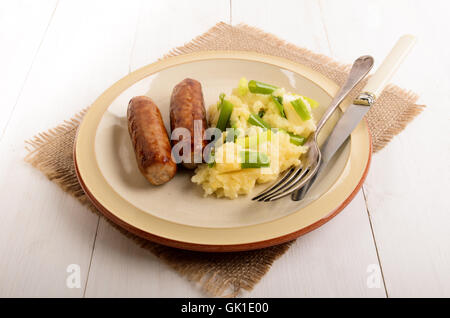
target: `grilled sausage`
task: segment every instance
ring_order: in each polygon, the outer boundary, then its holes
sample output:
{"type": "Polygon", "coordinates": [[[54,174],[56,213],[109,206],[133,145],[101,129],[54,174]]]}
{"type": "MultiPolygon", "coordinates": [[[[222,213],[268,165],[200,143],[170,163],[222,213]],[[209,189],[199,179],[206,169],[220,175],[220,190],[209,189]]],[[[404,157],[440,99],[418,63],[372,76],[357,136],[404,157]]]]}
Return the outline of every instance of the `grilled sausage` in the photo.
{"type": "MultiPolygon", "coordinates": [[[[203,149],[207,143],[203,138],[207,123],[206,122],[206,110],[205,110],[201,84],[194,79],[186,78],[174,87],[171,98],[170,107],[170,119],[171,129],[172,133],[176,128],[185,128],[189,130],[191,137],[190,143],[191,151],[191,157],[184,161],[183,162],[183,166],[189,169],[194,169],[198,163],[202,162],[203,154],[203,149]],[[198,128],[196,137],[194,134],[194,122],[197,121],[198,128]]],[[[179,140],[172,140],[172,146],[174,146],[183,139],[179,140]]]]}
{"type": "Polygon", "coordinates": [[[177,169],[175,162],[171,159],[171,148],[169,139],[159,109],[151,99],[145,96],[138,96],[131,99],[128,105],[127,115],[128,119],[128,128],[135,152],[137,162],[139,169],[146,179],[154,185],[160,185],[167,182],[174,177],[177,169]]]}

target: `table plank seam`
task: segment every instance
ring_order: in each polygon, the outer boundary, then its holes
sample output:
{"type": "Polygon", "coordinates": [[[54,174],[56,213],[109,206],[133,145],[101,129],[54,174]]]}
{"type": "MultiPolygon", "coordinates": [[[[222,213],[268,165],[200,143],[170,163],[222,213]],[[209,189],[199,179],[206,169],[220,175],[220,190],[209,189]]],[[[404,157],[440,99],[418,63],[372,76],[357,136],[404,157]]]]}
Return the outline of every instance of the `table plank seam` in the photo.
{"type": "MultiPolygon", "coordinates": [[[[380,269],[381,274],[386,298],[389,298],[389,295],[387,289],[385,280],[382,266],[379,254],[375,236],[374,231],[372,225],[370,214],[366,197],[364,189],[364,183],[361,189],[364,200],[364,204],[366,208],[366,212],[368,217],[369,224],[375,250],[377,257],[378,265],[380,269]]],[[[322,0],[317,0],[320,12],[321,20],[326,38],[327,43],[331,56],[333,56],[333,52],[332,47],[329,36],[327,25],[325,22],[325,17],[324,13],[322,0]]]]}
{"type": "Polygon", "coordinates": [[[232,1],[234,0],[229,0],[229,24],[232,25],[233,25],[232,22],[232,1]]]}
{"type": "Polygon", "coordinates": [[[333,56],[333,52],[330,40],[329,41],[329,36],[327,26],[325,22],[325,19],[323,9],[323,5],[321,0],[317,0],[320,12],[321,20],[325,35],[326,35],[326,39],[331,56],[333,56]]]}
{"type": "Polygon", "coordinates": [[[88,284],[90,273],[93,257],[95,248],[98,231],[100,222],[100,216],[97,216],[97,224],[93,242],[88,269],[86,277],[86,281],[84,287],[83,294],[83,298],[87,297],[86,296],[86,292],[88,284]]]}
{"type": "Polygon", "coordinates": [[[371,217],[369,209],[365,192],[364,185],[363,185],[361,189],[363,196],[366,208],[366,210],[370,227],[374,245],[381,274],[384,288],[386,296],[386,298],[389,298],[389,294],[387,288],[385,280],[385,278],[381,261],[377,244],[373,228],[372,223],[371,217]]]}
{"type": "Polygon", "coordinates": [[[33,57],[29,68],[26,74],[15,101],[14,105],[11,110],[8,116],[5,126],[2,131],[0,137],[0,143],[3,138],[9,126],[9,124],[13,115],[17,105],[23,92],[23,90],[30,74],[34,64],[37,56],[45,39],[50,26],[57,8],[59,3],[59,0],[58,0],[49,19],[49,21],[46,27],[35,53],[33,57]]]}
{"type": "Polygon", "coordinates": [[[138,11],[138,15],[136,21],[135,30],[133,38],[133,41],[130,52],[129,61],[128,66],[129,64],[128,71],[128,75],[132,72],[132,68],[133,54],[134,52],[137,39],[137,35],[140,21],[141,19],[142,13],[142,0],[141,0],[139,4],[138,11]]]}
{"type": "MultiPolygon", "coordinates": [[[[141,17],[142,0],[141,0],[139,5],[138,12],[138,16],[136,20],[135,31],[134,30],[133,42],[130,51],[129,59],[128,64],[128,76],[132,71],[132,60],[136,42],[139,24],[141,17]]],[[[101,217],[99,216],[98,216],[96,229],[94,238],[92,248],[89,264],[86,280],[83,292],[83,298],[85,298],[89,280],[91,268],[92,263],[95,249],[96,243],[99,227],[101,217]]]]}

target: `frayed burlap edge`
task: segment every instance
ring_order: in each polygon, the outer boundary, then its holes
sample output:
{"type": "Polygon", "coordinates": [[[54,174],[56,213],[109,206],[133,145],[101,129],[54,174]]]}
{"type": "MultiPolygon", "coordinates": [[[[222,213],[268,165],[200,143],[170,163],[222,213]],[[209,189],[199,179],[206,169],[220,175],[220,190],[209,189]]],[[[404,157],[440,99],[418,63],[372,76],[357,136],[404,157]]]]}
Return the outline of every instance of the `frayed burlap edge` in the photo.
{"type": "MultiPolygon", "coordinates": [[[[299,47],[284,40],[272,34],[266,32],[258,28],[241,23],[236,26],[232,26],[224,22],[219,22],[202,35],[198,36],[188,43],[182,46],[177,47],[173,49],[168,53],[164,55],[162,59],[179,55],[193,53],[193,52],[209,50],[203,46],[207,45],[218,38],[225,32],[233,33],[233,30],[241,30],[246,32],[256,40],[259,41],[263,41],[269,45],[288,50],[304,57],[310,60],[314,63],[320,63],[326,67],[338,69],[343,72],[348,72],[350,69],[350,65],[340,63],[325,55],[316,53],[305,48],[299,47]]],[[[234,48],[228,48],[231,50],[234,48]]]]}
{"type": "MultiPolygon", "coordinates": [[[[203,291],[209,295],[234,297],[239,295],[242,290],[251,290],[269,270],[274,261],[287,251],[292,242],[260,250],[234,253],[204,253],[180,250],[164,246],[139,238],[107,220],[113,226],[122,233],[133,240],[142,247],[147,249],[189,280],[198,284],[203,291]]],[[[204,34],[196,38],[182,47],[176,47],[162,58],[204,50],[217,50],[210,42],[224,42],[225,47],[219,49],[240,50],[250,50],[239,46],[239,42],[233,44],[233,37],[241,32],[261,44],[253,50],[262,53],[277,55],[305,64],[334,79],[339,85],[344,80],[350,66],[335,61],[325,55],[317,54],[289,43],[259,29],[243,24],[233,27],[221,21],[204,34]],[[266,51],[267,46],[276,47],[276,52],[266,51]]],[[[25,161],[41,171],[52,181],[59,185],[63,190],[76,198],[93,212],[103,217],[88,199],[78,182],[74,167],[72,152],[77,128],[87,110],[85,109],[71,119],[54,128],[39,134],[26,142],[28,151],[25,161]]],[[[413,119],[423,110],[424,105],[413,105],[419,96],[415,94],[404,90],[394,85],[389,85],[385,90],[394,97],[401,99],[408,107],[396,114],[394,119],[385,129],[381,130],[369,112],[367,117],[373,138],[374,151],[380,150],[413,119]]]]}
{"type": "Polygon", "coordinates": [[[372,137],[373,151],[375,153],[382,149],[397,135],[405,129],[407,125],[425,109],[426,105],[415,104],[419,97],[417,94],[411,91],[400,88],[392,84],[388,84],[385,90],[403,100],[410,105],[403,110],[403,111],[393,116],[388,126],[382,130],[377,129],[377,121],[372,119],[372,109],[366,116],[372,137]]]}

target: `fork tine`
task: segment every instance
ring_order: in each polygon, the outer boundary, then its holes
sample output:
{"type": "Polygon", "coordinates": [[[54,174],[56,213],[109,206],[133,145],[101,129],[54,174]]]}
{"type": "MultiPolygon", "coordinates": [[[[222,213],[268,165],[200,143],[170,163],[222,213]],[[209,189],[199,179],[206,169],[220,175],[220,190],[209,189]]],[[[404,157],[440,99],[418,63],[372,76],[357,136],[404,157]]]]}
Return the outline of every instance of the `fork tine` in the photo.
{"type": "Polygon", "coordinates": [[[257,200],[263,196],[277,189],[287,181],[284,180],[286,180],[291,176],[295,175],[299,169],[299,168],[292,167],[280,180],[271,186],[261,192],[256,196],[251,199],[253,200],[257,200]]]}
{"type": "Polygon", "coordinates": [[[290,176],[291,177],[287,178],[278,184],[275,188],[260,196],[257,200],[258,201],[263,201],[266,197],[283,190],[288,185],[292,184],[292,181],[296,179],[298,175],[303,173],[304,170],[300,167],[296,167],[290,176]]]}
{"type": "Polygon", "coordinates": [[[286,183],[281,187],[275,191],[271,192],[271,193],[264,196],[265,197],[260,198],[260,201],[266,201],[270,200],[270,198],[278,195],[288,190],[292,187],[296,185],[308,172],[310,168],[310,166],[308,166],[302,170],[301,173],[298,174],[288,182],[286,183]]]}
{"type": "Polygon", "coordinates": [[[311,170],[308,166],[309,170],[308,173],[301,178],[298,178],[298,180],[292,183],[291,187],[286,190],[285,192],[274,194],[267,196],[264,200],[265,202],[274,201],[286,196],[297,190],[298,190],[303,187],[316,172],[317,172],[318,166],[317,166],[312,169],[311,170]]]}

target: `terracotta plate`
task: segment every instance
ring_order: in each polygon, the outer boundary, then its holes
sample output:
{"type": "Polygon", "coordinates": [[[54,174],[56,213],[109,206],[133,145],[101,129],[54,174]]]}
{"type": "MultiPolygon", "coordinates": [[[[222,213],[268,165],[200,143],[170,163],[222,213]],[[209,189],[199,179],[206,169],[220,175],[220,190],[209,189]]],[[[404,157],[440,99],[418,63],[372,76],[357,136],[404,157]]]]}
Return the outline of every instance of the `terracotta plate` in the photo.
{"type": "MultiPolygon", "coordinates": [[[[316,99],[321,105],[314,113],[315,119],[319,118],[339,88],[335,83],[309,68],[281,58],[246,52],[202,52],[165,59],[144,67],[119,80],[96,100],[85,116],[80,126],[75,144],[74,154],[77,173],[84,190],[99,210],[116,223],[137,235],[162,244],[185,249],[204,251],[238,251],[266,247],[291,240],[323,224],[346,206],[360,188],[368,170],[371,154],[371,141],[366,122],[362,122],[353,133],[349,142],[344,146],[303,202],[293,202],[288,198],[270,203],[251,202],[250,196],[233,200],[204,197],[201,188],[190,181],[191,172],[179,171],[174,179],[162,186],[156,187],[149,184],[140,173],[137,167],[127,129],[126,115],[127,105],[131,97],[138,95],[149,95],[159,107],[168,129],[170,96],[174,86],[186,77],[194,78],[202,83],[206,106],[216,103],[221,92],[229,93],[242,76],[270,83],[316,99]]],[[[328,133],[334,123],[330,122],[322,137],[328,133]]],[[[260,185],[252,193],[257,193],[268,185],[260,185]]],[[[336,113],[334,121],[341,115],[336,113]]]]}

